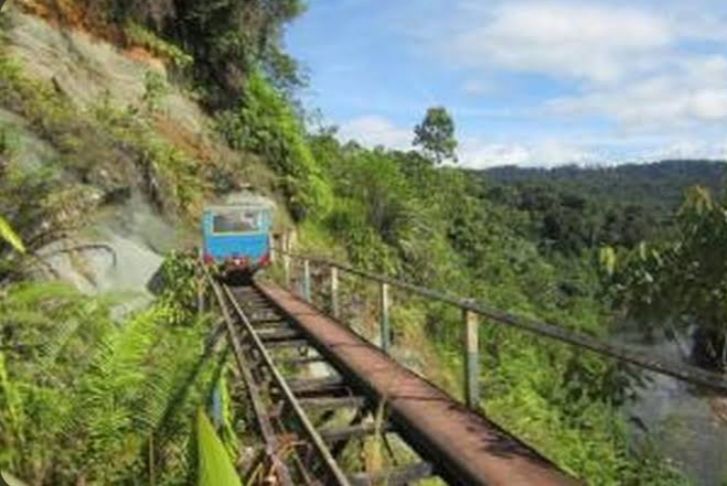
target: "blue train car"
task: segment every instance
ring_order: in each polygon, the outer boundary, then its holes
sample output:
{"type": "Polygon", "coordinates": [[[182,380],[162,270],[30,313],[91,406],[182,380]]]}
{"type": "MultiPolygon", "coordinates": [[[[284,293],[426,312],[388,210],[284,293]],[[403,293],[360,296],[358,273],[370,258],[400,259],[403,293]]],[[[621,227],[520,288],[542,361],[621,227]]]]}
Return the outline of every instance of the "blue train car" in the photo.
{"type": "Polygon", "coordinates": [[[270,248],[272,221],[273,212],[271,207],[261,204],[229,204],[231,205],[210,206],[204,210],[202,223],[203,243],[203,258],[206,264],[218,267],[225,277],[249,276],[270,263],[270,248]]]}

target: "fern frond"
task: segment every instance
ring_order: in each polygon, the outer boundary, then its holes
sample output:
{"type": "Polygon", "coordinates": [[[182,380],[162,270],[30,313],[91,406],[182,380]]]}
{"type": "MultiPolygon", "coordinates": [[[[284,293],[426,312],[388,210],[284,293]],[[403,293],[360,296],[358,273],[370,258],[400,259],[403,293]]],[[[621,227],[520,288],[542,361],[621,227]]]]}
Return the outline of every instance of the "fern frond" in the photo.
{"type": "Polygon", "coordinates": [[[17,252],[25,254],[26,250],[22,240],[10,225],[6,219],[0,216],[0,239],[4,240],[14,248],[17,252]]]}

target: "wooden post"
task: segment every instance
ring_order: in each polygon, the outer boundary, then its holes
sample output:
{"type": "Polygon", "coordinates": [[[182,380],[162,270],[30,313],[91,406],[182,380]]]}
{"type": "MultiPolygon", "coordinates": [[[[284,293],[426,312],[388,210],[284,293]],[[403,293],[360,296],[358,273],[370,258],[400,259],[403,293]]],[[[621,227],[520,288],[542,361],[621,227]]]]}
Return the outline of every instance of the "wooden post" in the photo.
{"type": "Polygon", "coordinates": [[[308,259],[303,259],[303,296],[306,301],[310,303],[312,302],[311,288],[311,284],[310,263],[308,259]]]}
{"type": "Polygon", "coordinates": [[[283,256],[284,278],[284,284],[286,289],[290,290],[291,282],[291,278],[290,271],[291,261],[290,256],[286,253],[284,253],[283,256]]]}
{"type": "Polygon", "coordinates": [[[148,442],[148,453],[149,475],[149,484],[152,486],[156,485],[155,476],[155,461],[156,461],[154,452],[154,433],[149,435],[148,442]]]}
{"type": "Polygon", "coordinates": [[[479,328],[478,321],[478,315],[470,310],[463,310],[465,350],[465,401],[468,407],[474,409],[478,407],[480,398],[479,393],[479,345],[478,332],[479,328]]]}
{"type": "Polygon", "coordinates": [[[197,295],[197,311],[200,316],[206,311],[205,299],[206,281],[201,266],[204,265],[203,258],[203,250],[198,247],[197,254],[197,260],[198,264],[195,268],[195,275],[197,295]]]}
{"type": "Polygon", "coordinates": [[[291,285],[291,266],[290,247],[289,234],[288,230],[284,230],[280,238],[280,252],[282,257],[284,270],[284,284],[286,289],[290,291],[291,285]]]}
{"type": "Polygon", "coordinates": [[[338,268],[332,265],[330,269],[331,311],[332,316],[336,319],[339,319],[340,315],[339,309],[338,288],[338,268]]]}
{"type": "Polygon", "coordinates": [[[205,294],[205,281],[201,275],[197,275],[196,280],[197,280],[196,284],[197,290],[197,309],[198,315],[204,314],[206,310],[205,299],[206,295],[205,294]]]}
{"type": "Polygon", "coordinates": [[[390,303],[389,292],[389,285],[386,283],[380,283],[380,317],[381,347],[385,353],[389,353],[391,336],[389,310],[390,303]]]}

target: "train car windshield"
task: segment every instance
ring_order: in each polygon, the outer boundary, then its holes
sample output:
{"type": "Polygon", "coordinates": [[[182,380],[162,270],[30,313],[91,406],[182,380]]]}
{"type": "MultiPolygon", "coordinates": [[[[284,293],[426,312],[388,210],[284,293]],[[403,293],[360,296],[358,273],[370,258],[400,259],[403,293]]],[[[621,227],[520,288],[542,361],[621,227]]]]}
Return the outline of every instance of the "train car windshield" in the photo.
{"type": "Polygon", "coordinates": [[[213,215],[213,233],[219,234],[222,233],[239,233],[261,231],[263,222],[263,215],[261,211],[251,210],[240,210],[238,211],[230,211],[218,213],[213,215]]]}

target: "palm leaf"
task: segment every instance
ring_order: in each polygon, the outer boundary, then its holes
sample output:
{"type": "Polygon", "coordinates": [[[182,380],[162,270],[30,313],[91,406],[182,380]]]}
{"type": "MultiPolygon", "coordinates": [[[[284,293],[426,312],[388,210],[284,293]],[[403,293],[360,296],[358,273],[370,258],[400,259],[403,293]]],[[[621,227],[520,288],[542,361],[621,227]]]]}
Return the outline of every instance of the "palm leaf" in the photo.
{"type": "Polygon", "coordinates": [[[21,253],[25,253],[26,251],[24,244],[20,238],[10,225],[4,218],[0,216],[0,239],[4,240],[8,243],[17,251],[21,253]]]}
{"type": "Polygon", "coordinates": [[[198,440],[199,472],[199,486],[241,486],[241,482],[237,473],[223,444],[215,432],[209,420],[203,411],[199,408],[197,416],[198,440]]]}

